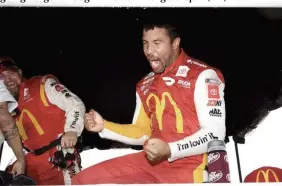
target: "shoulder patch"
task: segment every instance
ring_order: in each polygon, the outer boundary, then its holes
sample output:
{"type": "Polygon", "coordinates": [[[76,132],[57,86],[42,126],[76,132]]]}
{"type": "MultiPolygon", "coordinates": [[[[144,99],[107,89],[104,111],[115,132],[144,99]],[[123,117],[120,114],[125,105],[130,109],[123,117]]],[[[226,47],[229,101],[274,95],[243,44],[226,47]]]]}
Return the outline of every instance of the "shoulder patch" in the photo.
{"type": "Polygon", "coordinates": [[[208,83],[220,85],[221,83],[222,82],[218,79],[212,78],[206,78],[205,81],[205,83],[208,83]]]}

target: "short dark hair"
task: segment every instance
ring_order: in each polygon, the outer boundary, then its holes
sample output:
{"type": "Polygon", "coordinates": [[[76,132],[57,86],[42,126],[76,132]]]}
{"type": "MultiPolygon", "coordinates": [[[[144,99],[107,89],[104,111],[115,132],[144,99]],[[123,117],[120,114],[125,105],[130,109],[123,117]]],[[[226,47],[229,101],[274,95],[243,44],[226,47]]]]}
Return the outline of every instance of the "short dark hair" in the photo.
{"type": "Polygon", "coordinates": [[[152,30],[155,28],[163,28],[167,30],[168,32],[168,34],[172,42],[173,41],[178,37],[180,37],[180,35],[177,30],[176,27],[172,26],[174,25],[166,24],[145,24],[143,28],[145,31],[152,30]]]}

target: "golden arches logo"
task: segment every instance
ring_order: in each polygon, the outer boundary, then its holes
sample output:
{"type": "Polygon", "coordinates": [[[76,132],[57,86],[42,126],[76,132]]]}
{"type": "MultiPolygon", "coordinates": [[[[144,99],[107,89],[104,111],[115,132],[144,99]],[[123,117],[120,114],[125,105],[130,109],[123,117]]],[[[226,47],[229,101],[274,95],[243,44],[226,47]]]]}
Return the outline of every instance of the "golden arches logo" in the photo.
{"type": "Polygon", "coordinates": [[[163,114],[164,110],[166,107],[166,96],[173,107],[176,115],[176,128],[178,133],[183,133],[184,131],[183,122],[183,118],[181,110],[178,107],[176,103],[170,94],[171,93],[165,92],[162,94],[161,101],[155,94],[151,93],[147,98],[146,103],[148,107],[149,108],[150,108],[150,104],[149,103],[152,97],[153,98],[154,98],[156,105],[156,118],[158,122],[159,128],[161,130],[163,129],[163,125],[162,127],[163,121],[163,114]]]}
{"type": "Polygon", "coordinates": [[[16,123],[19,130],[19,132],[21,136],[24,141],[28,139],[28,137],[25,130],[23,126],[23,119],[25,113],[29,118],[37,131],[40,134],[38,135],[43,135],[44,133],[44,132],[39,123],[36,119],[31,112],[26,109],[23,109],[19,118],[20,119],[17,119],[16,123]]]}
{"type": "Polygon", "coordinates": [[[259,180],[261,173],[263,177],[265,182],[269,182],[269,173],[271,172],[274,177],[275,181],[276,182],[280,182],[278,177],[275,172],[271,169],[267,169],[266,171],[261,170],[257,173],[256,180],[257,184],[259,181],[259,180]]]}

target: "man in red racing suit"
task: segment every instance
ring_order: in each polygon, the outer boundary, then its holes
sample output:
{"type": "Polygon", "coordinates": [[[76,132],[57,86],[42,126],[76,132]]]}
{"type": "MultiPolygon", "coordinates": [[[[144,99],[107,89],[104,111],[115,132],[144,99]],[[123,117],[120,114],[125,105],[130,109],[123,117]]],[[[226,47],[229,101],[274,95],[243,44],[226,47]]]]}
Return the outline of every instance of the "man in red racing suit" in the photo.
{"type": "Polygon", "coordinates": [[[137,98],[135,115],[132,124],[122,125],[104,120],[98,113],[93,110],[86,114],[86,127],[89,131],[98,132],[101,137],[114,140],[133,145],[143,145],[144,151],[137,153],[128,155],[103,162],[88,168],[82,171],[73,178],[72,184],[101,184],[110,183],[127,184],[138,183],[142,184],[147,183],[202,183],[207,181],[207,174],[206,170],[207,162],[207,145],[209,141],[216,139],[224,140],[225,136],[225,121],[224,82],[223,77],[220,71],[186,55],[186,54],[180,47],[180,39],[174,28],[168,25],[146,25],[143,31],[143,40],[144,52],[154,72],[150,73],[137,84],[137,98]]]}
{"type": "Polygon", "coordinates": [[[12,68],[1,73],[5,78],[4,82],[11,93],[18,101],[18,107],[19,113],[17,116],[17,125],[24,146],[28,152],[26,155],[26,174],[34,179],[38,185],[56,185],[71,184],[71,177],[75,174],[80,171],[80,161],[78,153],[74,147],[76,145],[78,136],[80,136],[84,128],[84,121],[85,107],[82,101],[76,95],[71,92],[64,86],[52,75],[38,76],[28,79],[22,78],[22,71],[17,68],[12,68]]]}

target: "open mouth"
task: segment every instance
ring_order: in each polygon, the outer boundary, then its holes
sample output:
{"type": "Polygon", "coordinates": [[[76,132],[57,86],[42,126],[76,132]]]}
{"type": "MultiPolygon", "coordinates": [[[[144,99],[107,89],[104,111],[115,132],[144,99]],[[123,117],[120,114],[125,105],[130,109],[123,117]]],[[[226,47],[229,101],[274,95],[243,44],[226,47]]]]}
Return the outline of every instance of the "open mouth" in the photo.
{"type": "Polygon", "coordinates": [[[161,68],[161,62],[158,60],[150,60],[150,64],[152,68],[157,70],[161,68]]]}

